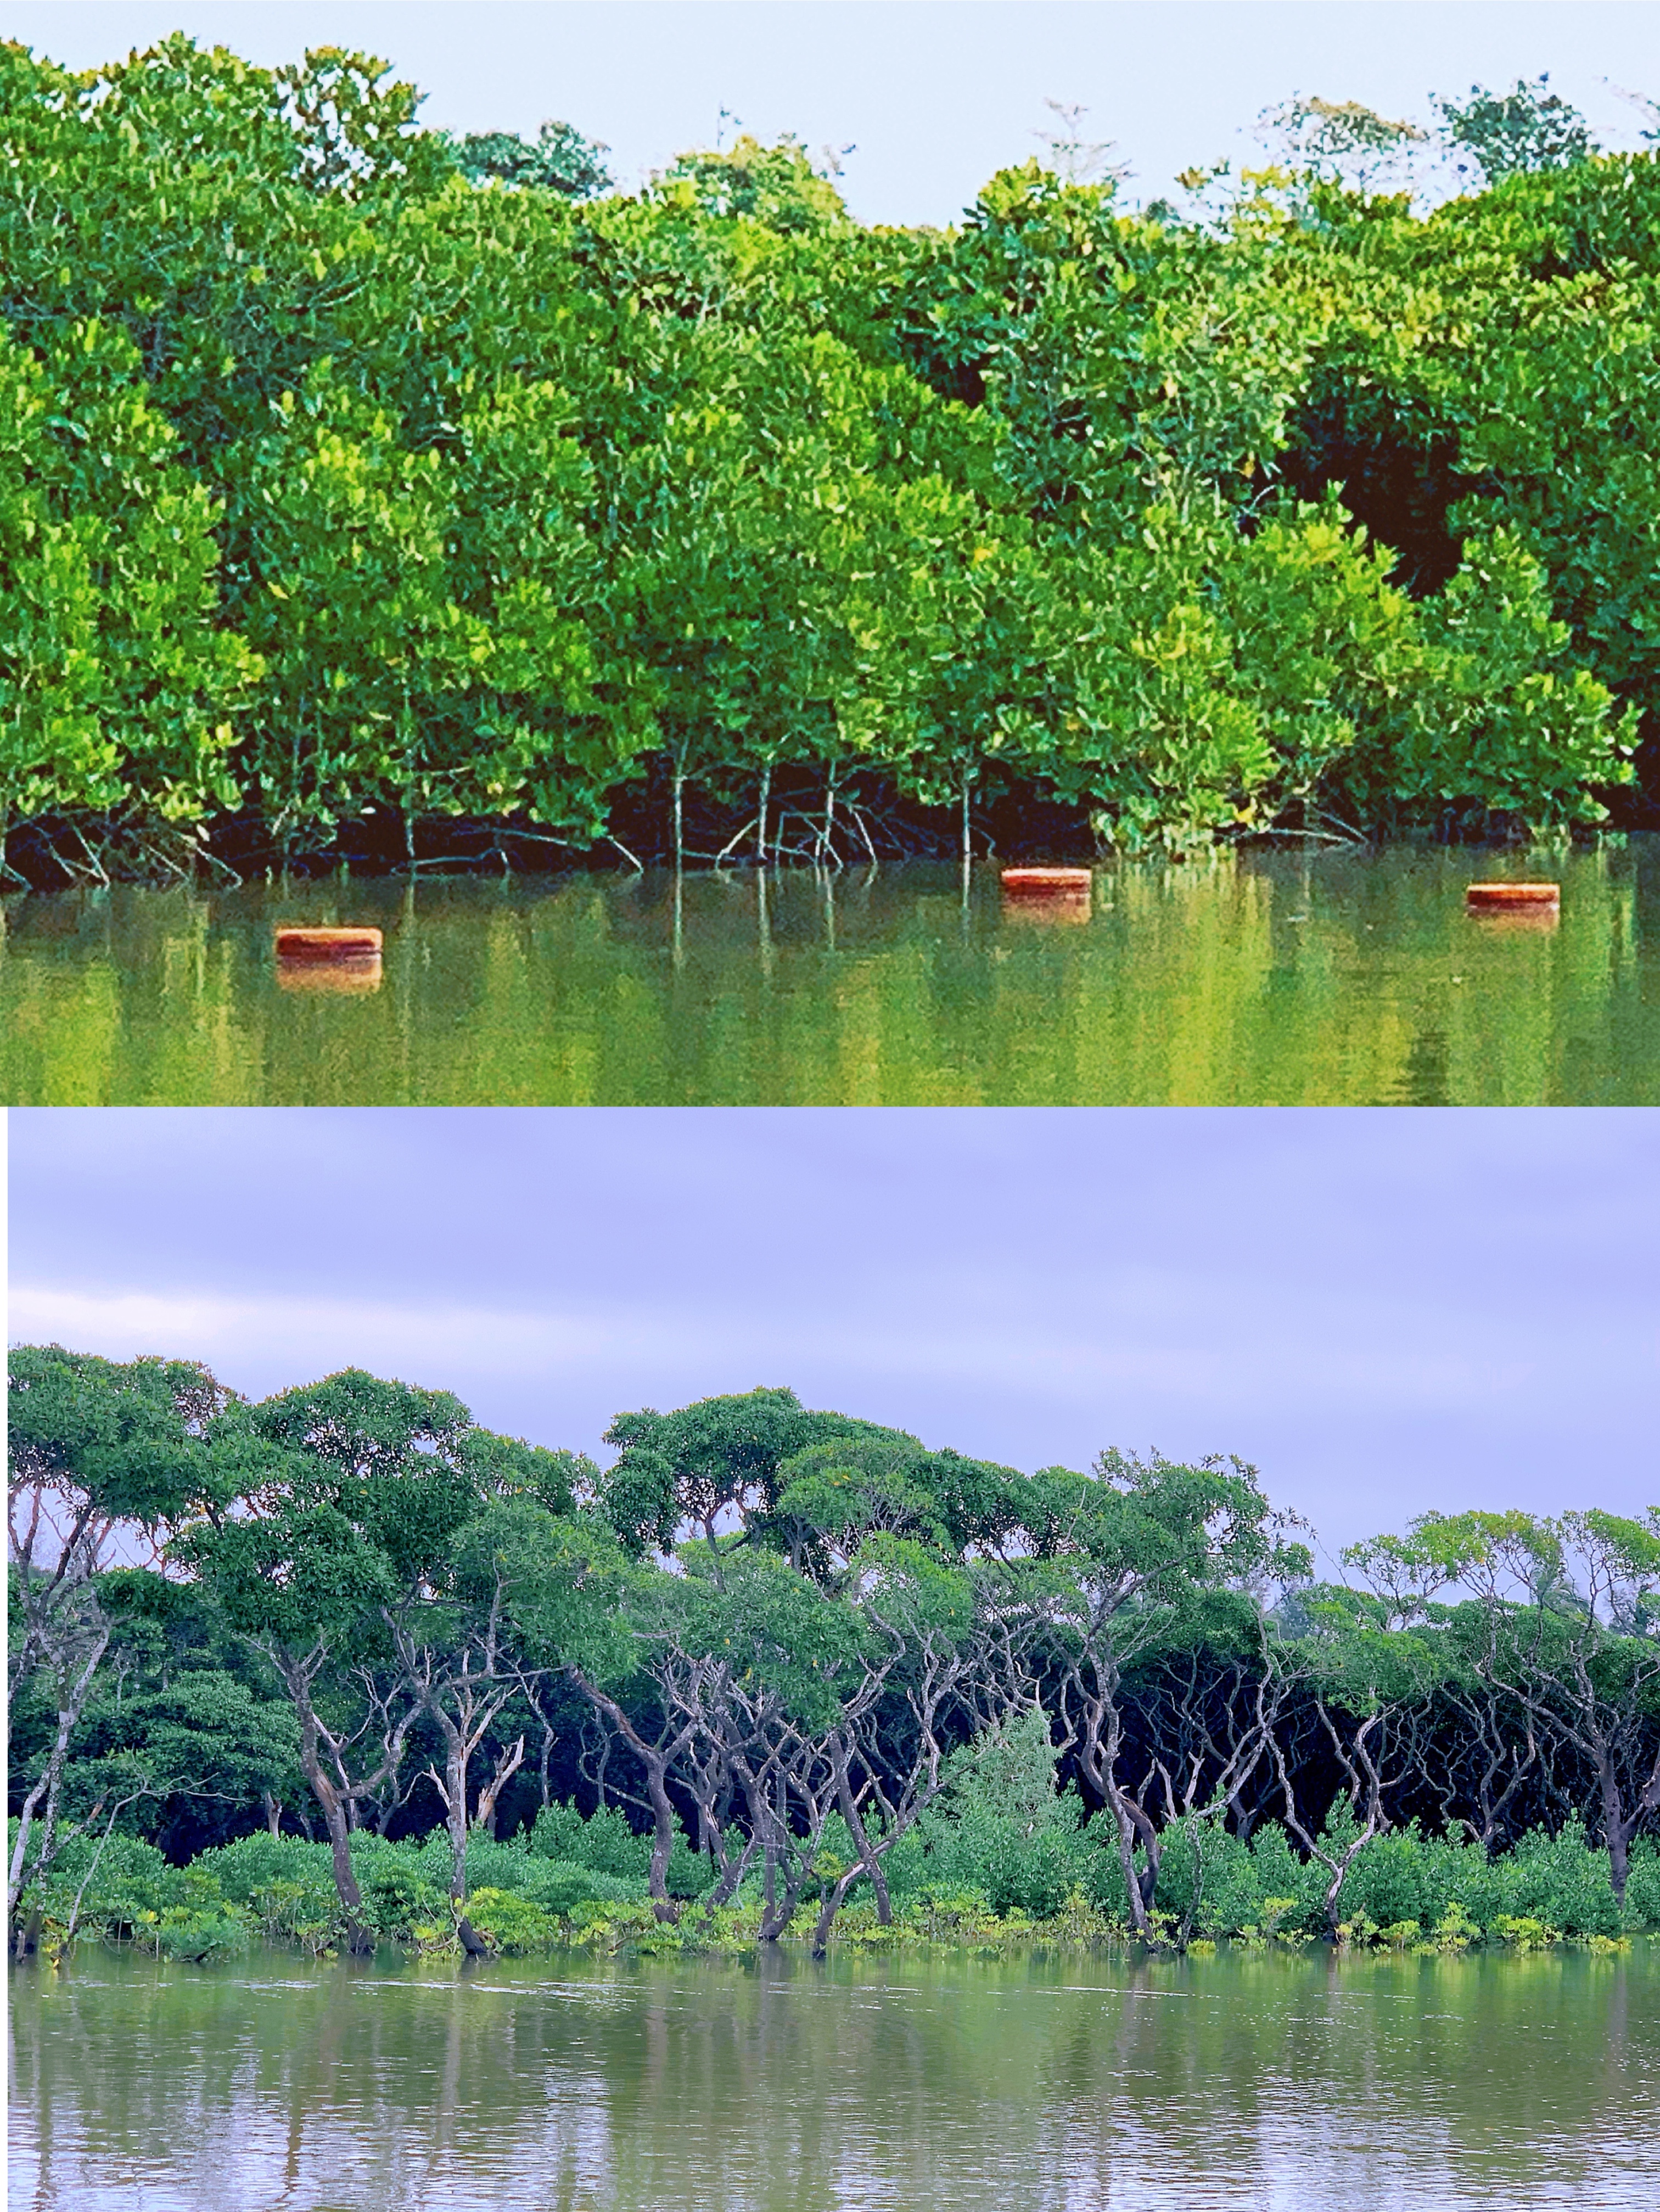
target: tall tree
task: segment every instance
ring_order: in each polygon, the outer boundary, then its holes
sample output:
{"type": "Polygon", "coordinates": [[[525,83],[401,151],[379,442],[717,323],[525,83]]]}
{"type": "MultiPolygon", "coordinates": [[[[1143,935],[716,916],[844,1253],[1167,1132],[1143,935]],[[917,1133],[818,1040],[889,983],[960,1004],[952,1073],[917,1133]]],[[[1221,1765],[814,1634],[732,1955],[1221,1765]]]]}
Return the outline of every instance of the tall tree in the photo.
{"type": "Polygon", "coordinates": [[[175,1555],[205,1577],[232,1625],[271,1662],[292,1703],[300,1730],[300,1761],[328,1832],[336,1887],[354,1947],[368,1942],[350,1843],[362,1808],[385,1790],[398,1790],[413,1730],[429,1712],[459,1742],[447,1747],[445,1788],[464,1871],[468,1761],[477,1747],[473,1648],[447,1607],[459,1535],[505,1485],[569,1480],[558,1455],[536,1454],[479,1431],[455,1397],[348,1370],[319,1383],[281,1394],[249,1410],[249,1429],[273,1458],[239,1499],[239,1511],[207,1519],[174,1545],[175,1555]]]}
{"type": "Polygon", "coordinates": [[[1179,1464],[1155,1456],[1144,1462],[1109,1450],[1086,1477],[1056,1468],[1033,1478],[1022,1510],[1026,1555],[1012,1561],[1010,1602],[1028,1613],[1034,1649],[1054,1672],[1063,1738],[1086,1788],[1105,1805],[1113,1823],[1133,1927],[1148,1938],[1163,1849],[1156,1761],[1144,1776],[1133,1771],[1128,1736],[1127,1668],[1163,1636],[1194,1595],[1271,1573],[1288,1577],[1307,1572],[1307,1552],[1281,1534],[1254,1469],[1237,1461],[1179,1464]]]}
{"type": "Polygon", "coordinates": [[[231,1395],[198,1364],[148,1359],[123,1364],[51,1346],[15,1348],[9,1358],[9,1706],[33,1698],[52,1715],[40,1753],[25,1776],[9,1870],[8,1924],[24,1887],[49,1870],[61,1845],[65,1778],[113,1626],[100,1590],[100,1576],[138,1553],[157,1557],[171,1530],[205,1506],[216,1509],[229,1494],[231,1479],[214,1449],[221,1428],[235,1421],[231,1395]]]}
{"type": "Polygon", "coordinates": [[[1533,1723],[1578,1753],[1590,1770],[1615,1900],[1624,1905],[1633,1838],[1660,1806],[1660,1507],[1641,1520],[1592,1508],[1548,1518],[1520,1512],[1422,1516],[1409,1533],[1433,1565],[1474,1593],[1481,1611],[1482,1639],[1475,1662],[1485,1680],[1516,1700],[1533,1723]]]}

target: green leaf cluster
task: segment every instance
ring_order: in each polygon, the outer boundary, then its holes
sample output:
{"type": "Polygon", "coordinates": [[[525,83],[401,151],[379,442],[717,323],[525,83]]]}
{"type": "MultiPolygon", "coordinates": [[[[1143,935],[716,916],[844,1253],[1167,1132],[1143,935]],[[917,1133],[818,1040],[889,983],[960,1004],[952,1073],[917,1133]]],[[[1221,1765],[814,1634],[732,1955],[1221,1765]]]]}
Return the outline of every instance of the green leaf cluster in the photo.
{"type": "Polygon", "coordinates": [[[79,76],[9,44],[0,58],[0,805],[18,846],[85,873],[117,846],[184,867],[206,839],[290,860],[370,842],[407,860],[457,823],[578,851],[660,796],[656,846],[687,854],[687,794],[753,846],[826,856],[890,803],[935,812],[946,836],[1000,793],[1061,802],[1111,848],[1180,850],[1241,835],[1596,825],[1619,796],[1660,675],[1654,446],[1657,187],[1654,156],[1596,155],[1526,88],[1447,112],[1499,182],[1429,213],[1311,175],[1249,177],[1213,216],[1139,216],[1034,162],[994,177],[952,232],[863,229],[795,140],[687,154],[641,196],[602,195],[597,151],[561,124],[536,143],[423,132],[417,94],[371,58],[326,48],[273,71],[180,38],[79,76]]]}

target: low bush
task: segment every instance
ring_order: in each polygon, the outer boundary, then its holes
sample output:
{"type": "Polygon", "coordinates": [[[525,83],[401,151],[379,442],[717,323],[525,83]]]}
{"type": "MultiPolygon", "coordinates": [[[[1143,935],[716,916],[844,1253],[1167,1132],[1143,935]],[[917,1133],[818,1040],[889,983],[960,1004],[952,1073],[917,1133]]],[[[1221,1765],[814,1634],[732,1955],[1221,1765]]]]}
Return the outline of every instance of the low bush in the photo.
{"type": "MultiPolygon", "coordinates": [[[[855,1885],[836,1929],[844,1943],[1085,1942],[1128,1934],[1127,1899],[1116,1831],[1104,1813],[1084,1818],[1075,1795],[1056,1796],[1037,1813],[966,1783],[892,1848],[884,1862],[895,1917],[882,1925],[869,1885],[855,1885]]],[[[1515,1954],[1566,1941],[1607,1949],[1632,1930],[1660,1927],[1660,1850],[1652,1838],[1635,1844],[1623,1919],[1610,1888],[1606,1854],[1576,1822],[1553,1834],[1535,1830],[1493,1858],[1472,1842],[1425,1834],[1415,1824],[1372,1839],[1355,1856],[1339,1896],[1340,1941],[1350,1948],[1446,1954],[1483,1941],[1515,1954]]],[[[43,1949],[88,1936],[150,1948],[167,1959],[203,1964],[238,1954],[256,1938],[319,1956],[337,1948],[347,1932],[325,1844],[262,1832],[204,1851],[186,1867],[170,1866],[152,1844],[126,1837],[68,1842],[47,1883],[25,1895],[22,1916],[39,1909],[43,1949]]],[[[678,1923],[659,1923],[647,1893],[649,1844],[614,1812],[586,1821],[569,1806],[556,1806],[510,1839],[470,1839],[466,1914],[492,1950],[518,1957],[571,1943],[602,1949],[743,1948],[759,1936],[759,1886],[754,1880],[726,1907],[690,1905],[692,1876],[707,1893],[708,1864],[682,1844],[678,1923]]],[[[1202,1819],[1166,1835],[1153,1908],[1161,1939],[1286,1943],[1326,1936],[1324,1868],[1300,1857],[1280,1825],[1265,1821],[1246,1841],[1202,1819]]],[[[455,1942],[447,1838],[394,1841],[361,1833],[350,1844],[366,1924],[376,1936],[417,1951],[449,1950],[455,1942]]],[[[852,1838],[837,1821],[826,1828],[822,1864],[831,1879],[853,1861],[852,1838]]],[[[816,1902],[807,1896],[792,1935],[808,1933],[816,1902]]]]}
{"type": "MultiPolygon", "coordinates": [[[[642,1883],[648,1881],[654,1838],[635,1831],[620,1808],[604,1807],[585,1819],[573,1802],[556,1802],[539,1812],[529,1832],[529,1849],[534,1856],[586,1867],[596,1873],[616,1879],[642,1883]]],[[[666,1879],[670,1895],[685,1899],[696,1898],[710,1883],[708,1860],[693,1850],[683,1830],[677,1826],[666,1879]]]]}
{"type": "Polygon", "coordinates": [[[393,1940],[417,1941],[417,1929],[447,1922],[450,1902],[444,1888],[423,1878],[410,1867],[382,1862],[376,1864],[362,1885],[365,1921],[376,1933],[393,1940]]]}
{"type": "Polygon", "coordinates": [[[162,1914],[154,1928],[154,1937],[158,1954],[173,1961],[206,1965],[240,1954],[248,1948],[251,1932],[246,1917],[233,1910],[201,1911],[173,1907],[162,1914]]]}
{"type": "Polygon", "coordinates": [[[1633,1846],[1627,1894],[1627,1917],[1637,1924],[1660,1928],[1660,1844],[1651,1838],[1640,1839],[1633,1846]]]}
{"type": "Polygon", "coordinates": [[[600,1903],[632,1904],[642,1902],[646,1886],[642,1880],[625,1880],[598,1872],[587,1865],[550,1859],[534,1863],[519,1886],[522,1893],[550,1913],[569,1917],[584,1905],[600,1903]]]}
{"type": "Polygon", "coordinates": [[[325,1890],[331,1898],[334,1894],[331,1852],[328,1844],[291,1836],[273,1837],[263,1830],[202,1852],[192,1864],[216,1876],[221,1893],[230,1901],[248,1905],[257,1891],[284,1884],[325,1890]]]}
{"type": "Polygon", "coordinates": [[[513,1957],[546,1951],[553,1948],[562,1933],[555,1914],[522,1897],[487,1887],[473,1891],[467,1901],[467,1917],[473,1929],[488,1942],[492,1950],[513,1957]]]}

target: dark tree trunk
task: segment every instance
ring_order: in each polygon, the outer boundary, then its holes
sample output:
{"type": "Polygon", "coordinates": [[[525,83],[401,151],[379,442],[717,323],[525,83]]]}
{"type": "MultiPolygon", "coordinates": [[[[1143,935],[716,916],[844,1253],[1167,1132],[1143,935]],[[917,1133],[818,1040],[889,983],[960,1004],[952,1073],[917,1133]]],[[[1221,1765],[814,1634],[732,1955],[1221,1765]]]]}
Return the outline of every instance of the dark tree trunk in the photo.
{"type": "Polygon", "coordinates": [[[670,1763],[689,1731],[680,1730],[667,1747],[648,1741],[633,1725],[620,1704],[580,1675],[572,1676],[600,1714],[608,1719],[640,1761],[646,1776],[647,1791],[654,1818],[654,1845],[649,1870],[649,1889],[654,1916],[660,1923],[674,1923],[679,1917],[679,1907],[669,1897],[666,1887],[666,1870],[672,1850],[675,1822],[673,1807],[666,1785],[670,1763]]]}
{"type": "Polygon", "coordinates": [[[373,1951],[374,1940],[363,1923],[362,1897],[350,1858],[350,1844],[353,1797],[338,1789],[323,1765],[319,1746],[320,1725],[309,1696],[310,1679],[297,1669],[284,1669],[301,1722],[300,1764],[323,1815],[330,1844],[334,1881],[346,1921],[348,1949],[355,1955],[373,1951]]]}
{"type": "Polygon", "coordinates": [[[363,1923],[362,1897],[350,1858],[349,1830],[344,1803],[319,1767],[307,1775],[322,1809],[329,1838],[335,1884],[347,1921],[348,1949],[354,1954],[363,1954],[374,1948],[373,1939],[363,1923]]]}
{"type": "Polygon", "coordinates": [[[1601,1771],[1599,1775],[1610,1881],[1617,1906],[1623,1916],[1629,1872],[1629,1844],[1637,1824],[1636,1818],[1627,1816],[1622,1791],[1610,1760],[1605,1756],[1599,1763],[1601,1771]]]}
{"type": "Polygon", "coordinates": [[[465,1901],[466,1892],[467,1822],[466,1790],[467,1758],[460,1734],[442,1714],[438,1716],[445,1740],[445,1775],[446,1823],[450,1847],[451,1864],[449,1892],[453,1905],[459,1911],[465,1901]]]}

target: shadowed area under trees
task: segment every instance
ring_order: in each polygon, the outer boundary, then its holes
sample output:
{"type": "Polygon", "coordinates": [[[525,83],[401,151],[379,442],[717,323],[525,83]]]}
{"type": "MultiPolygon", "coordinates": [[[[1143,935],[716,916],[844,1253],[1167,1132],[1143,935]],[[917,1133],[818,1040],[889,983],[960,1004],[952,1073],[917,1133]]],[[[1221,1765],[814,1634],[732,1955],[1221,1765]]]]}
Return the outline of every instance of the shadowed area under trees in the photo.
{"type": "Polygon", "coordinates": [[[417,94],[371,59],[326,48],[273,71],[179,38],[87,76],[0,46],[0,831],[12,880],[38,884],[326,866],[546,866],[585,856],[812,861],[954,849],[1189,851],[1219,838],[1509,835],[1654,819],[1657,654],[1656,158],[1605,153],[1545,83],[1442,101],[1440,140],[1465,193],[1422,214],[1402,181],[1426,134],[1347,102],[1291,101],[1263,170],[1190,173],[1183,201],[1132,215],[1071,109],[1049,156],[995,176],[952,231],[866,228],[846,216],[830,164],[790,139],[684,154],[636,196],[609,191],[603,149],[556,120],[534,140],[423,131],[417,94]]]}
{"type": "Polygon", "coordinates": [[[1316,1580],[1301,1526],[1274,1510],[1254,1468],[1228,1457],[1188,1465],[1104,1450],[1091,1469],[1022,1473],[766,1390],[617,1416],[610,1466],[483,1431],[454,1397],[350,1370],[251,1403],[188,1361],[118,1364],[45,1346],[11,1355],[10,1942],[20,1954],[95,1934],[206,1959],[265,1935],[307,1948],[533,1949],[563,1941],[830,1944],[847,1914],[870,1941],[1059,1932],[1182,1949],[1219,1936],[1422,1946],[1617,1940],[1660,1917],[1660,1514],[1438,1512],[1347,1552],[1343,1582],[1316,1580]]]}

